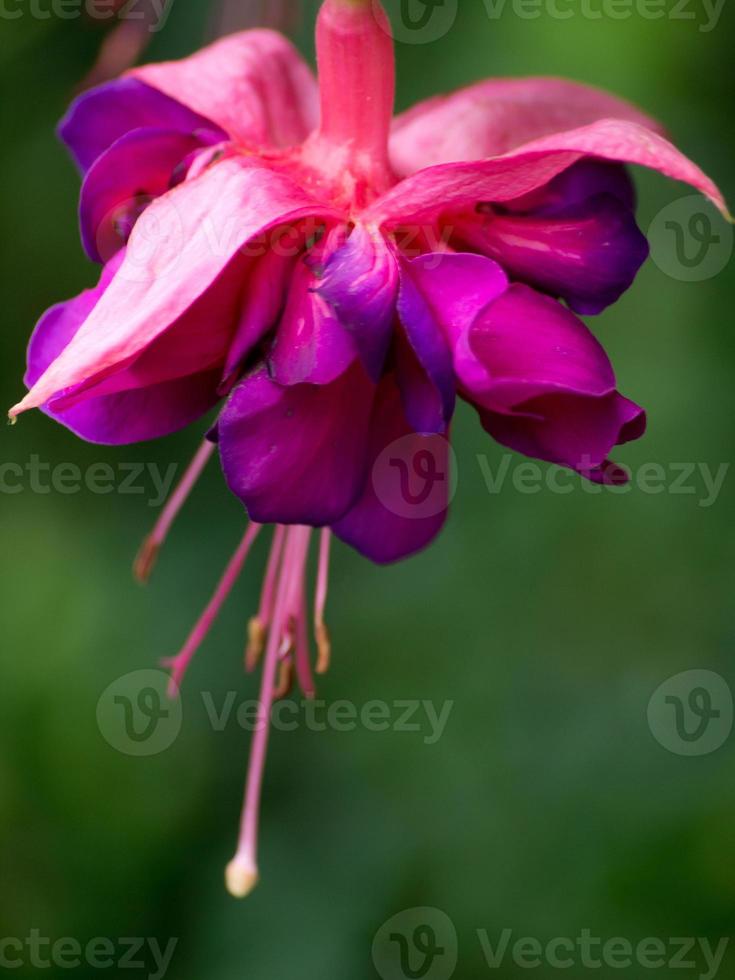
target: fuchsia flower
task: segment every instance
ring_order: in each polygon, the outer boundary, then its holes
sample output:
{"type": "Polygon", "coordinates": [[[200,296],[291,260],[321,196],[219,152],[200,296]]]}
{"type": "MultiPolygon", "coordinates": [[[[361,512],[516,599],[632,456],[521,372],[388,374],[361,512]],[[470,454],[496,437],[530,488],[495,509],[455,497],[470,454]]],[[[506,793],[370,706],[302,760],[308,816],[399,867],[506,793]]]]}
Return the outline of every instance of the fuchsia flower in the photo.
{"type": "MultiPolygon", "coordinates": [[[[317,24],[319,84],[284,37],[258,30],[229,37],[182,61],[141,67],[76,99],[60,129],[83,174],[80,216],[85,251],[104,266],[98,286],[46,312],[30,341],[26,396],[9,414],[39,407],[84,438],[113,445],[162,436],[193,422],[225,398],[218,420],[138,560],[142,577],[216,443],[229,488],[243,501],[251,522],[210,604],[173,666],[174,689],[233,583],[262,524],[276,524],[259,612],[251,622],[247,664],[252,669],[266,647],[260,706],[263,720],[295,671],[306,695],[314,691],[307,628],[306,564],[312,528],[322,528],[316,594],[317,670],[326,669],[330,645],[323,618],[331,531],[377,563],[398,560],[428,545],[443,525],[446,506],[410,517],[375,480],[375,463],[390,445],[406,467],[423,451],[446,473],[449,429],[457,393],[477,408],[484,429],[506,446],[605,482],[626,478],[609,453],[645,431],[644,411],[620,394],[605,351],[576,314],[599,314],[630,286],[647,254],[647,242],[635,224],[633,187],[624,164],[640,164],[692,185],[726,211],[716,185],[664,138],[655,122],[621,99],[575,83],[546,78],[491,80],[426,102],[393,120],[394,62],[388,19],[372,0],[325,0],[317,24]]],[[[226,876],[232,893],[244,896],[257,880],[256,835],[268,727],[262,723],[254,738],[240,845],[226,876]]]]}

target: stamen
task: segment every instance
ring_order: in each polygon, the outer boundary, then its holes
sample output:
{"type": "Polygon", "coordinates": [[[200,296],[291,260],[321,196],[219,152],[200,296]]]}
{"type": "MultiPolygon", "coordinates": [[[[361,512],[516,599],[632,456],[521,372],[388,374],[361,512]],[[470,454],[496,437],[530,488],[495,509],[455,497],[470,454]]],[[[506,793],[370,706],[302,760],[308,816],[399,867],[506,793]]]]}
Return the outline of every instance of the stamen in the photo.
{"type": "Polygon", "coordinates": [[[296,628],[295,663],[299,685],[305,697],[311,699],[315,697],[316,691],[311,669],[308,634],[307,610],[305,588],[302,588],[301,603],[296,628]]]}
{"type": "Polygon", "coordinates": [[[318,656],[316,670],[320,676],[328,671],[331,660],[331,642],[328,629],[325,624],[324,619],[328,588],[331,534],[330,529],[323,529],[320,538],[315,607],[315,636],[318,649],[318,656]]]}
{"type": "Polygon", "coordinates": [[[318,653],[316,669],[317,674],[322,675],[328,673],[331,663],[332,645],[329,630],[325,623],[316,624],[316,640],[318,649],[318,653]]]}
{"type": "Polygon", "coordinates": [[[268,626],[272,617],[275,589],[283,551],[283,546],[286,530],[285,526],[279,525],[275,528],[262,591],[259,610],[256,616],[251,619],[248,626],[248,643],[245,656],[246,670],[251,673],[259,662],[264,649],[268,626]]]}
{"type": "Polygon", "coordinates": [[[281,660],[279,671],[278,684],[273,696],[274,702],[284,698],[290,693],[293,683],[294,666],[291,657],[281,660]]]}
{"type": "Polygon", "coordinates": [[[289,530],[287,542],[284,549],[283,568],[289,582],[286,600],[286,622],[281,649],[279,655],[282,661],[279,689],[276,698],[284,697],[292,689],[294,668],[294,653],[296,656],[296,667],[300,685],[308,690],[312,688],[308,648],[304,649],[298,638],[304,633],[303,617],[305,612],[304,598],[306,561],[311,533],[309,527],[294,527],[289,530]]]}
{"type": "Polygon", "coordinates": [[[257,666],[261,658],[264,648],[267,635],[267,630],[259,618],[255,616],[249,620],[248,627],[248,641],[245,656],[245,664],[247,672],[253,672],[257,666]]]}
{"type": "Polygon", "coordinates": [[[293,548],[290,558],[293,564],[294,570],[289,598],[289,610],[291,614],[292,635],[295,646],[295,661],[299,684],[305,696],[311,698],[316,694],[312,674],[308,638],[306,598],[306,563],[311,536],[311,529],[307,527],[298,527],[292,531],[293,548]]]}
{"type": "Polygon", "coordinates": [[[170,695],[175,696],[185,673],[191,661],[210,629],[220,610],[241,572],[248,554],[261,528],[260,524],[250,523],[235,553],[226,568],[211,599],[180,652],[176,657],[165,660],[164,665],[172,670],[171,683],[169,691],[170,695]]]}
{"type": "Polygon", "coordinates": [[[146,583],[150,576],[161,548],[177,516],[216,448],[214,443],[205,440],[200,447],[189,465],[182,479],[170,497],[152,531],[143,543],[134,563],[134,576],[142,583],[146,583]]]}

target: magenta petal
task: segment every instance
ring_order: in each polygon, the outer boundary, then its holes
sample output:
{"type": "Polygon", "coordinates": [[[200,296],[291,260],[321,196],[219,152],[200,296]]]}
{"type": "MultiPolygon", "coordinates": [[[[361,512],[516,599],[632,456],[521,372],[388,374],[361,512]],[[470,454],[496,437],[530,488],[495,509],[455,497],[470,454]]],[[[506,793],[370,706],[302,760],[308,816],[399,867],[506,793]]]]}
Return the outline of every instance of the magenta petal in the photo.
{"type": "Polygon", "coordinates": [[[293,385],[307,382],[313,384],[328,384],[344,373],[357,356],[355,340],[341,324],[334,311],[318,292],[318,281],[306,257],[298,263],[293,274],[286,307],[277,328],[276,338],[268,360],[271,377],[280,384],[293,385]]]}
{"type": "Polygon", "coordinates": [[[342,326],[352,334],[365,367],[372,379],[377,382],[380,378],[392,335],[398,284],[398,272],[395,259],[381,233],[358,223],[345,243],[333,252],[326,262],[317,291],[330,305],[342,326]]]}
{"type": "Polygon", "coordinates": [[[334,532],[344,541],[375,562],[385,564],[397,561],[421,550],[430,544],[442,528],[446,519],[450,484],[449,440],[445,435],[421,435],[412,430],[403,413],[399,392],[394,379],[389,375],[381,381],[370,426],[369,461],[370,472],[363,493],[349,512],[333,526],[334,532]]]}
{"type": "Polygon", "coordinates": [[[318,386],[306,384],[284,387],[273,382],[263,368],[242,380],[233,391],[218,421],[217,434],[225,477],[230,488],[244,503],[252,520],[261,523],[328,525],[339,519],[352,505],[362,490],[366,472],[369,424],[375,389],[357,361],[354,367],[331,384],[318,386]]]}
{"type": "MultiPolygon", "coordinates": [[[[166,129],[147,128],[130,131],[99,156],[89,170],[82,185],[80,204],[80,218],[82,241],[89,257],[94,261],[107,261],[126,242],[133,223],[151,200],[169,191],[175,167],[190,154],[201,147],[205,133],[195,135],[166,129]]],[[[211,141],[217,140],[217,134],[211,133],[211,141]]]]}
{"type": "Polygon", "coordinates": [[[141,66],[132,70],[128,76],[139,79],[216,123],[236,141],[263,146],[283,147],[301,143],[318,122],[318,94],[315,80],[309,68],[286,38],[270,30],[250,30],[231,35],[182,60],[141,66]]]}
{"type": "Polygon", "coordinates": [[[540,295],[524,285],[515,285],[482,312],[469,331],[468,348],[486,372],[484,382],[478,383],[477,376],[463,378],[466,396],[478,406],[484,426],[498,441],[521,452],[582,471],[592,471],[603,464],[613,446],[640,436],[645,426],[643,410],[617,393],[615,376],[605,352],[584,324],[556,301],[540,295]]]}
{"type": "Polygon", "coordinates": [[[456,161],[478,160],[506,153],[533,139],[590,124],[602,118],[613,118],[635,122],[653,130],[659,129],[658,124],[630,103],[602,90],[559,78],[500,78],[481,82],[445,96],[439,96],[418,104],[395,119],[391,144],[392,160],[397,172],[404,176],[430,166],[456,161]]]}
{"type": "MultiPolygon", "coordinates": [[[[134,78],[126,77],[103,84],[84,93],[74,100],[59,126],[59,136],[67,146],[82,172],[86,172],[96,159],[119,139],[133,130],[143,128],[163,128],[191,135],[201,130],[211,130],[216,127],[212,121],[178,102],[157,89],[153,88],[134,78]]],[[[217,130],[219,139],[226,139],[226,133],[222,130],[217,130]]]]}
{"type": "Polygon", "coordinates": [[[403,310],[409,320],[415,303],[420,304],[416,314],[425,315],[429,312],[452,345],[460,333],[472,324],[481,310],[501,295],[508,288],[508,278],[497,263],[486,257],[469,253],[436,252],[425,254],[403,264],[401,281],[403,293],[401,299],[403,310]]]}
{"type": "MultiPolygon", "coordinates": [[[[235,260],[245,259],[241,252],[249,242],[279,224],[288,224],[310,216],[330,214],[330,209],[319,206],[287,178],[239,157],[222,161],[153,202],[135,226],[122,265],[102,298],[63,353],[54,361],[21,403],[10,410],[14,414],[41,405],[71,386],[93,384],[126,367],[183,316],[235,260]]],[[[213,332],[217,343],[222,335],[219,330],[213,332]]],[[[221,351],[222,368],[226,351],[221,351]]],[[[228,331],[234,324],[223,325],[228,331]]]]}
{"type": "Polygon", "coordinates": [[[639,230],[632,213],[615,197],[604,194],[558,211],[552,216],[479,213],[472,220],[458,225],[458,235],[478,250],[496,260],[510,276],[566,300],[572,309],[581,314],[597,314],[616,301],[630,286],[649,253],[647,240],[639,230]]]}
{"type": "Polygon", "coordinates": [[[482,425],[497,442],[526,455],[574,469],[595,482],[622,482],[611,478],[610,464],[607,458],[613,447],[641,436],[645,430],[645,412],[638,406],[614,391],[606,395],[594,397],[572,394],[555,393],[533,399],[518,406],[513,414],[480,410],[482,425]]]}
{"type": "Polygon", "coordinates": [[[489,380],[483,391],[473,391],[485,404],[510,409],[520,402],[555,390],[599,396],[615,390],[615,376],[604,349],[582,322],[555,300],[541,295],[525,285],[514,284],[478,316],[469,331],[469,348],[487,371],[489,380]]]}
{"type": "Polygon", "coordinates": [[[714,183],[692,162],[661,136],[637,123],[613,119],[605,119],[579,129],[558,133],[525,144],[507,155],[477,162],[451,163],[430,167],[407,178],[374,202],[363,216],[365,220],[379,222],[390,228],[436,221],[440,215],[470,209],[479,201],[507,202],[534,191],[583,158],[592,157],[649,167],[673,179],[688,183],[707,196],[727,215],[727,209],[722,195],[714,183]]]}

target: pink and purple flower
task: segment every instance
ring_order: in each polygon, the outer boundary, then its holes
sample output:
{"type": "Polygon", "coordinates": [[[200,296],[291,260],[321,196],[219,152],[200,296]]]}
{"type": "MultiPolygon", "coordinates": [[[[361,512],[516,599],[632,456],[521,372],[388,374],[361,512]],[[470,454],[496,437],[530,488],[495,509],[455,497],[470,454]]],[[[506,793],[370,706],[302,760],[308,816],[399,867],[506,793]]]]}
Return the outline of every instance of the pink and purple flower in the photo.
{"type": "MultiPolygon", "coordinates": [[[[77,98],[59,129],[83,175],[80,215],[82,241],[89,257],[103,266],[98,286],[44,314],[28,347],[27,394],[10,415],[37,407],[93,443],[122,444],[163,436],[193,423],[223,401],[218,418],[141,554],[137,568],[143,578],[187,494],[216,446],[228,486],[242,500],[251,522],[207,609],[172,666],[176,686],[226,596],[263,524],[276,525],[259,611],[250,623],[249,668],[265,653],[261,700],[263,719],[295,673],[306,695],[314,692],[308,635],[306,567],[312,528],[321,529],[314,621],[321,672],[329,662],[329,640],[324,622],[331,532],[379,564],[396,561],[427,546],[444,525],[446,505],[410,517],[375,480],[376,463],[389,446],[408,464],[424,451],[446,472],[450,428],[457,395],[475,407],[486,432],[505,446],[606,483],[626,479],[625,471],[610,459],[614,448],[644,434],[644,410],[621,394],[605,351],[579,316],[599,314],[629,289],[649,250],[635,219],[635,192],[625,165],[642,165],[694,186],[727,213],[717,187],[661,134],[660,126],[629,103],[581,84],[549,78],[492,80],[428,101],[393,119],[394,61],[389,23],[371,0],[324,0],[317,27],[319,82],[284,37],[264,30],[231,36],[180,62],[142,66],[77,98]]],[[[229,888],[241,896],[255,884],[258,806],[269,729],[261,724],[254,738],[240,846],[228,872],[229,888]]]]}

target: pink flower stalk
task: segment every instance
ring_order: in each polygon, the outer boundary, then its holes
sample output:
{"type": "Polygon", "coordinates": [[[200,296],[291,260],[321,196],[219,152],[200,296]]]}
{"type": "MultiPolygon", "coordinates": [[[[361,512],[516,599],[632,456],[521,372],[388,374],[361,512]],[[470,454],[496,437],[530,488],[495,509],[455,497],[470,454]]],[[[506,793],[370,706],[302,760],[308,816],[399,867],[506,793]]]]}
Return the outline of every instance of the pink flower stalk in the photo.
{"type": "Polygon", "coordinates": [[[59,130],[83,173],[79,220],[85,249],[103,268],[98,286],[46,312],[31,339],[26,380],[29,392],[9,415],[37,407],[92,442],[119,444],[162,436],[191,423],[225,399],[217,421],[139,556],[136,572],[145,578],[176,515],[216,445],[228,485],[245,505],[251,522],[201,619],[170,667],[177,686],[236,579],[263,523],[276,525],[258,613],[250,622],[246,666],[252,671],[262,656],[261,722],[254,737],[240,841],[226,878],[233,895],[246,895],[256,882],[258,814],[272,703],[289,690],[293,673],[307,697],[314,694],[307,611],[307,562],[312,528],[321,528],[314,618],[320,672],[329,665],[330,643],[324,620],[331,532],[376,562],[393,562],[427,546],[445,523],[446,504],[407,514],[404,479],[389,485],[379,464],[387,447],[395,473],[406,476],[420,459],[446,480],[449,429],[457,393],[477,409],[483,427],[503,445],[609,483],[628,478],[610,459],[611,449],[644,433],[645,412],[618,392],[614,372],[600,344],[576,314],[597,315],[629,288],[649,249],[635,222],[635,195],[625,164],[643,165],[694,186],[727,213],[717,187],[664,137],[656,123],[627,102],[586,86],[551,78],[492,80],[430,100],[393,120],[394,60],[388,18],[373,0],[324,0],[317,25],[318,83],[285,38],[266,30],[235,34],[183,61],[143,66],[76,99],[59,130]]]}

